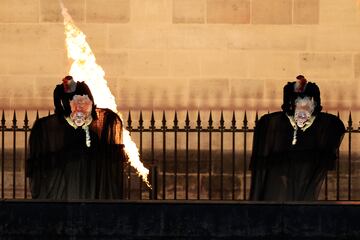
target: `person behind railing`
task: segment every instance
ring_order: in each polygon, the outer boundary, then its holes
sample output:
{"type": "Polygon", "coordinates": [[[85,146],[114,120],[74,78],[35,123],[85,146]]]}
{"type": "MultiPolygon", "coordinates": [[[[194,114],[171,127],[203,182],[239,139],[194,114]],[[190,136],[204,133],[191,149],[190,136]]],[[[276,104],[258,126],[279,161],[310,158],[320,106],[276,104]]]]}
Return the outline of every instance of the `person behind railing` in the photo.
{"type": "Polygon", "coordinates": [[[250,165],[250,169],[252,173],[251,179],[250,200],[285,201],[306,201],[317,200],[323,182],[328,170],[334,169],[338,150],[345,131],[344,125],[340,119],[333,115],[321,112],[322,108],[319,87],[314,83],[308,82],[304,76],[298,75],[296,81],[287,83],[284,88],[282,111],[264,115],[257,123],[254,132],[252,155],[250,165]]]}
{"type": "Polygon", "coordinates": [[[91,92],[89,88],[85,82],[75,82],[72,76],[65,76],[62,80],[62,84],[58,84],[55,88],[53,94],[54,105],[55,109],[55,113],[59,118],[68,117],[70,116],[71,112],[70,102],[74,95],[87,95],[92,102],[92,110],[91,114],[93,119],[96,119],[96,107],[94,104],[94,99],[91,92]]]}
{"type": "Polygon", "coordinates": [[[29,179],[32,197],[36,199],[69,200],[84,199],[122,199],[123,163],[125,158],[122,141],[122,123],[117,114],[108,109],[95,109],[91,92],[85,83],[76,83],[68,75],[61,85],[57,85],[54,91],[55,114],[38,119],[34,124],[29,138],[30,154],[27,166],[27,175],[29,179]]]}

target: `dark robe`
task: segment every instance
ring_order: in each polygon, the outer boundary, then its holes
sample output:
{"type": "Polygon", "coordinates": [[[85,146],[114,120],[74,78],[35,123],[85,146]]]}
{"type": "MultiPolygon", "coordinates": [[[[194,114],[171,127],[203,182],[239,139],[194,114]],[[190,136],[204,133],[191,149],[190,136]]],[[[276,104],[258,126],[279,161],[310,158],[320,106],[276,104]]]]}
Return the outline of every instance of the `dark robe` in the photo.
{"type": "Polygon", "coordinates": [[[121,199],[123,188],[123,162],[125,158],[124,147],[121,143],[122,135],[122,124],[120,119],[117,114],[108,109],[97,109],[98,118],[89,125],[89,129],[91,141],[90,147],[86,146],[86,136],[85,131],[81,128],[75,129],[67,123],[65,119],[54,115],[38,119],[35,123],[31,131],[29,143],[30,147],[30,155],[27,165],[27,175],[29,179],[33,199],[49,199],[60,200],[83,199],[121,199]]]}
{"type": "Polygon", "coordinates": [[[319,113],[310,127],[304,131],[298,128],[297,135],[297,143],[292,145],[293,134],[294,130],[286,114],[282,112],[277,112],[265,115],[258,121],[254,131],[253,148],[250,166],[252,172],[250,196],[250,200],[285,201],[304,201],[317,200],[322,184],[328,170],[333,170],[336,164],[337,152],[344,134],[345,128],[341,120],[333,115],[325,113],[319,113]]]}

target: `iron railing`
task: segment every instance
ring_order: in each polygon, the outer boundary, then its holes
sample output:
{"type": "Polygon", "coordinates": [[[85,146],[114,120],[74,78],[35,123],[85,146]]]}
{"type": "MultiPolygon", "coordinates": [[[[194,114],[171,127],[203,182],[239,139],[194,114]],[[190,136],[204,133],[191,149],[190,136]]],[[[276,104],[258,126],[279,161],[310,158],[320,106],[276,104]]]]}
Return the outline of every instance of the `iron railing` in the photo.
{"type": "MultiPolygon", "coordinates": [[[[253,128],[249,127],[247,113],[244,111],[241,126],[237,125],[236,113],[232,112],[231,120],[226,122],[222,111],[217,125],[214,124],[213,115],[210,111],[205,127],[202,123],[201,113],[197,112],[196,122],[191,122],[188,111],[182,124],[178,119],[178,112],[174,113],[173,123],[169,127],[165,112],[162,113],[161,124],[157,127],[154,112],[151,112],[150,125],[146,128],[142,112],[140,112],[137,126],[133,126],[132,114],[129,112],[126,123],[126,129],[130,132],[138,147],[141,158],[150,171],[151,190],[143,183],[132,168],[127,166],[124,171],[124,199],[170,199],[247,200],[248,196],[250,174],[248,167],[251,148],[253,128]]],[[[25,174],[28,151],[28,139],[30,128],[28,115],[25,110],[23,126],[18,127],[17,114],[14,110],[11,128],[7,127],[4,111],[1,120],[1,198],[30,198],[28,180],[25,174]],[[23,146],[18,146],[19,136],[23,146]]],[[[352,149],[353,135],[360,132],[360,128],[354,129],[351,112],[347,122],[346,135],[338,155],[335,171],[330,171],[326,177],[323,187],[321,200],[355,200],[353,196],[353,174],[357,172],[356,166],[358,153],[352,149]]],[[[258,113],[255,113],[254,126],[258,119],[258,113]]],[[[38,111],[35,119],[39,118],[38,111]]]]}

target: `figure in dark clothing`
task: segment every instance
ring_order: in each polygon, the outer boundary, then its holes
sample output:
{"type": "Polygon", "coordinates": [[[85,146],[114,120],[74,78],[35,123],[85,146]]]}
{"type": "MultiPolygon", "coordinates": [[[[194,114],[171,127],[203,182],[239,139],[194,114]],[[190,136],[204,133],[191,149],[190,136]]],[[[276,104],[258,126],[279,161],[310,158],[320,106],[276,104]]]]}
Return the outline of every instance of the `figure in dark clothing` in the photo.
{"type": "Polygon", "coordinates": [[[89,88],[85,82],[75,82],[71,76],[67,76],[62,80],[62,84],[56,85],[53,95],[55,110],[55,114],[61,117],[65,116],[66,117],[70,116],[71,112],[70,101],[73,99],[74,95],[87,95],[93,103],[92,111],[92,115],[93,119],[96,119],[96,110],[95,112],[96,107],[94,104],[94,99],[89,88]]]}
{"type": "Polygon", "coordinates": [[[319,88],[315,83],[307,82],[304,76],[299,75],[296,82],[289,82],[284,88],[284,101],[282,107],[283,111],[267,114],[260,119],[256,125],[254,133],[253,146],[250,168],[252,173],[250,196],[250,200],[285,201],[306,201],[317,200],[323,182],[328,170],[334,170],[338,149],[342,140],[345,128],[341,120],[337,117],[333,115],[321,112],[322,109],[319,88]]]}
{"type": "Polygon", "coordinates": [[[68,76],[63,80],[63,84],[57,85],[54,91],[55,114],[38,119],[34,124],[29,138],[30,154],[27,164],[27,173],[31,189],[32,198],[37,199],[66,200],[89,199],[121,199],[123,192],[123,163],[125,159],[124,145],[122,143],[122,122],[119,116],[109,109],[95,109],[91,92],[85,83],[81,82],[75,83],[72,78],[68,76]]]}

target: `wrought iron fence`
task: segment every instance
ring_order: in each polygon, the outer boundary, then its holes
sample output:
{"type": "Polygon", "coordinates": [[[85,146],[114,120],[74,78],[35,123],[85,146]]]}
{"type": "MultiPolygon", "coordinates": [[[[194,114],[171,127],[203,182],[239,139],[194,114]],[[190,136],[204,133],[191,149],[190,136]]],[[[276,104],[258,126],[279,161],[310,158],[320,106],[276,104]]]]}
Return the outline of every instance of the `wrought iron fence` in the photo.
{"type": "MultiPolygon", "coordinates": [[[[234,111],[230,120],[226,122],[222,111],[217,125],[215,125],[211,111],[206,119],[207,124],[203,125],[201,113],[197,112],[196,120],[192,122],[187,111],[184,121],[180,122],[176,111],[170,127],[164,111],[162,115],[161,124],[157,127],[153,111],[149,120],[150,125],[146,128],[142,112],[139,113],[138,124],[134,126],[131,112],[129,112],[126,123],[126,128],[132,135],[139,149],[140,156],[144,163],[150,170],[151,189],[144,184],[129,165],[124,170],[124,199],[157,199],[240,200],[247,200],[250,180],[250,173],[248,167],[252,140],[253,130],[249,125],[247,113],[243,112],[240,127],[234,111]]],[[[28,151],[28,137],[31,129],[27,112],[25,113],[22,127],[18,126],[17,114],[14,110],[11,128],[7,127],[4,111],[3,110],[1,121],[1,198],[31,198],[28,181],[25,174],[28,151]],[[19,138],[23,140],[20,147],[18,143],[19,138]]],[[[360,132],[359,128],[354,129],[351,112],[347,122],[345,138],[339,152],[335,171],[330,171],[326,177],[322,191],[322,200],[354,200],[359,198],[356,194],[354,197],[353,178],[360,176],[357,172],[358,156],[357,150],[353,148],[353,135],[360,132]]],[[[259,117],[256,111],[254,122],[255,125],[259,117]]],[[[38,111],[35,119],[39,118],[38,111]]]]}

